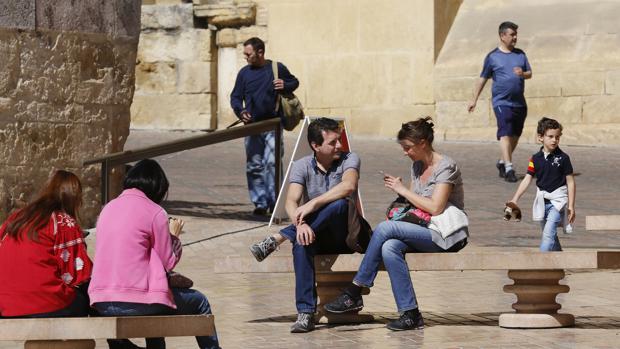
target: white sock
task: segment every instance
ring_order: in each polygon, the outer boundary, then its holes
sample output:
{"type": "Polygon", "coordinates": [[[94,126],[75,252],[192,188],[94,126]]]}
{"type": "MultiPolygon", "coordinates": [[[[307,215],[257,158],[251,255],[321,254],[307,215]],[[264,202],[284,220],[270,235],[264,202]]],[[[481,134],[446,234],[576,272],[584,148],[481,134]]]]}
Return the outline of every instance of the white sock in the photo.
{"type": "Polygon", "coordinates": [[[506,172],[511,171],[509,170],[513,170],[513,164],[511,163],[507,163],[509,162],[505,163],[505,168],[506,172]]]}

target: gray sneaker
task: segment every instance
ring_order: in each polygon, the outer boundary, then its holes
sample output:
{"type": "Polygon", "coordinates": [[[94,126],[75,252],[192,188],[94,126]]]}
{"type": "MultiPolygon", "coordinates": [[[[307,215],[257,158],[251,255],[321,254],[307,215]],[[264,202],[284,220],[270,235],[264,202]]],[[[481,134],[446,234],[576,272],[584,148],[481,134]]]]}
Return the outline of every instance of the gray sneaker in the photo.
{"type": "Polygon", "coordinates": [[[312,331],[315,329],[314,314],[310,313],[299,313],[297,320],[291,327],[291,333],[304,333],[312,331]]]}
{"type": "Polygon", "coordinates": [[[250,246],[250,250],[258,262],[262,261],[270,254],[277,249],[277,244],[276,239],[272,236],[270,236],[257,243],[250,246]]]}

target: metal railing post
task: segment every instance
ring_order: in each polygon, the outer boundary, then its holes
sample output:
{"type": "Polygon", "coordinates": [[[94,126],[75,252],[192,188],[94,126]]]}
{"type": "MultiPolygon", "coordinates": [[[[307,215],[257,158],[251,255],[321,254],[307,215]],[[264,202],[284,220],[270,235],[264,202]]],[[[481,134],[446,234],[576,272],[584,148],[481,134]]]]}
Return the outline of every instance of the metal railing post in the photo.
{"type": "Polygon", "coordinates": [[[282,144],[282,135],[283,131],[282,126],[280,122],[277,122],[275,130],[275,171],[275,197],[278,198],[281,185],[282,157],[283,153],[282,144]]]}
{"type": "Polygon", "coordinates": [[[109,199],[109,160],[105,160],[101,162],[101,194],[102,206],[106,204],[108,204],[107,203],[109,199]]]}

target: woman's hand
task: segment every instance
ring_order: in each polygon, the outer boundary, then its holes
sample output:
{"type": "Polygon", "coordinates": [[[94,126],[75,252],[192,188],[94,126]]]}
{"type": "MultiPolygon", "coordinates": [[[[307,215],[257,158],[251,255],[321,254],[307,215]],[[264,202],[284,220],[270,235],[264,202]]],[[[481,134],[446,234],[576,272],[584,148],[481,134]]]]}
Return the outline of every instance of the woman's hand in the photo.
{"type": "Polygon", "coordinates": [[[169,229],[171,234],[177,237],[179,237],[180,234],[184,225],[184,221],[176,218],[170,217],[169,220],[169,229]]]}
{"type": "Polygon", "coordinates": [[[402,178],[398,177],[395,177],[385,173],[384,178],[384,186],[390,189],[396,193],[400,195],[402,195],[403,192],[407,190],[407,189],[402,182],[402,178]]]}

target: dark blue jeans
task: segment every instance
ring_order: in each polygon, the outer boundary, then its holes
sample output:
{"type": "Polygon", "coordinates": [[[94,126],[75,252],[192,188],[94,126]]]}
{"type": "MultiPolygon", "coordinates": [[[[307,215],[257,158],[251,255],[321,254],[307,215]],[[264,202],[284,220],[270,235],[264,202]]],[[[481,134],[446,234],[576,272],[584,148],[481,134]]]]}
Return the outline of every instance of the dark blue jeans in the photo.
{"type": "MultiPolygon", "coordinates": [[[[130,316],[153,315],[189,315],[212,314],[210,305],[205,295],[198,291],[193,289],[171,288],[177,308],[176,310],[161,304],[150,304],[119,302],[105,302],[95,303],[94,306],[102,316],[130,316]]],[[[212,336],[197,336],[196,338],[199,348],[204,349],[216,349],[220,347],[216,333],[212,336]]],[[[165,349],[165,342],[164,338],[146,338],[147,349],[165,349]]],[[[119,342],[114,340],[107,340],[111,348],[119,342]]]]}
{"type": "Polygon", "coordinates": [[[76,296],[72,303],[67,306],[67,307],[51,312],[35,314],[20,316],[27,318],[42,318],[65,317],[85,317],[89,315],[90,306],[88,296],[83,293],[84,292],[76,288],[76,296]]]}
{"type": "Polygon", "coordinates": [[[315,233],[315,242],[305,247],[296,242],[296,225],[290,225],[280,231],[282,235],[292,242],[293,246],[292,250],[294,263],[296,286],[296,306],[299,313],[314,313],[316,309],[317,299],[315,283],[315,277],[314,256],[318,254],[329,254],[352,253],[346,244],[346,239],[348,232],[348,201],[340,198],[308,216],[305,219],[315,233]]]}

